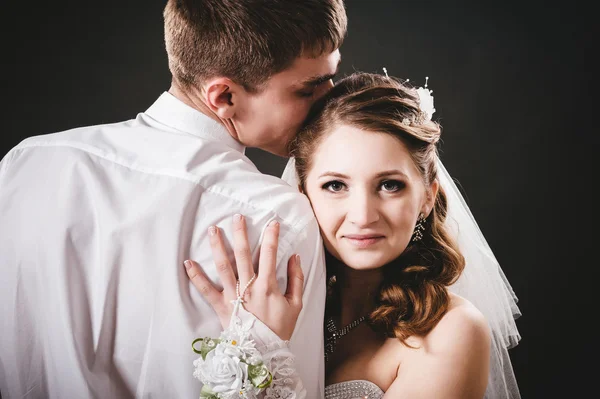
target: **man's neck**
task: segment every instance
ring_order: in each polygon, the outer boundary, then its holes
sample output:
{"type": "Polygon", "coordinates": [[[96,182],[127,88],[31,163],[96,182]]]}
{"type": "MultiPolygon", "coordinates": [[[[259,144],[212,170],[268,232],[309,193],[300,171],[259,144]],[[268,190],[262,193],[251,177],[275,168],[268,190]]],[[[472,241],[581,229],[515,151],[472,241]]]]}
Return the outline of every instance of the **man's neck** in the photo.
{"type": "Polygon", "coordinates": [[[177,82],[173,80],[168,92],[182,102],[223,125],[234,139],[239,142],[239,139],[235,127],[230,119],[221,119],[216,113],[211,110],[204,100],[201,91],[196,95],[192,94],[185,90],[183,90],[177,82]]]}

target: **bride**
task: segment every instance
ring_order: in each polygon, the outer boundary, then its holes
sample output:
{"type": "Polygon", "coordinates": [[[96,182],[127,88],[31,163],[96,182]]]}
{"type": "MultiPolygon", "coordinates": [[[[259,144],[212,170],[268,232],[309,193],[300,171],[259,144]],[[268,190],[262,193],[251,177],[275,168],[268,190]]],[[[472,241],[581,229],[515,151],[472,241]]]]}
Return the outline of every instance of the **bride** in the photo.
{"type": "MultiPolygon", "coordinates": [[[[442,128],[432,120],[433,100],[426,86],[417,90],[385,75],[357,73],[341,80],[315,106],[303,129],[291,145],[292,158],[283,177],[309,197],[325,243],[328,290],[324,325],[326,398],[520,398],[507,350],[521,339],[513,321],[519,315],[516,298],[460,195],[440,161],[436,150],[442,128]]],[[[213,383],[206,372],[206,345],[195,374],[205,384],[204,397],[304,397],[302,382],[293,369],[293,356],[286,346],[301,310],[303,278],[298,255],[289,260],[287,293],[280,293],[275,276],[279,224],[275,221],[265,228],[257,275],[254,271],[246,237],[244,216],[234,215],[234,242],[237,270],[246,269],[240,276],[254,276],[247,281],[238,281],[227,259],[219,230],[215,226],[209,237],[224,289],[217,291],[194,261],[186,261],[187,275],[216,311],[227,331],[246,331],[264,362],[264,377],[259,384],[244,384],[221,395],[223,388],[213,383]]]]}

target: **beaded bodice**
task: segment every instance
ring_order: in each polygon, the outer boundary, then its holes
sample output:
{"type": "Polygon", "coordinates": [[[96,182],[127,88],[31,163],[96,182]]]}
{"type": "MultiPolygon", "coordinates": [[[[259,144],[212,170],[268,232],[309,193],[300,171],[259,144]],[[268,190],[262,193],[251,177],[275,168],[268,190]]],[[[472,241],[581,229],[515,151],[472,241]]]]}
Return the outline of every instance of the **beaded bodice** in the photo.
{"type": "Polygon", "coordinates": [[[363,380],[354,380],[328,385],[325,389],[325,399],[362,399],[366,398],[371,399],[382,399],[384,393],[377,385],[369,381],[363,380]]]}

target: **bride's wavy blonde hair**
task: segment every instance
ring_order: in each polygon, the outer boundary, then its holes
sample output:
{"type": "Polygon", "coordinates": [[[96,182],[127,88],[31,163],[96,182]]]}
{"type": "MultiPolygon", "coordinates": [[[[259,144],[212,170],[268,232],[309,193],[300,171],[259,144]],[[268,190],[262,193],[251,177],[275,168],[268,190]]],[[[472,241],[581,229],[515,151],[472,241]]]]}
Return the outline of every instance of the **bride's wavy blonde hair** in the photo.
{"type": "MultiPolygon", "coordinates": [[[[388,134],[398,139],[406,146],[427,188],[437,177],[437,146],[442,129],[436,122],[423,120],[415,90],[393,78],[370,73],[354,73],[338,82],[332,90],[314,105],[301,131],[290,144],[290,154],[295,157],[298,180],[303,189],[316,149],[330,131],[342,124],[368,131],[388,134]]],[[[444,190],[440,187],[435,202],[434,208],[426,220],[426,230],[421,241],[410,244],[396,260],[384,266],[384,276],[376,301],[376,307],[369,316],[370,325],[387,336],[396,337],[406,344],[406,339],[411,336],[424,336],[434,327],[448,310],[450,298],[447,287],[456,281],[464,268],[465,262],[455,243],[444,226],[447,210],[447,202],[444,190]]],[[[334,289],[328,298],[328,309],[335,309],[336,297],[334,289]]],[[[328,278],[335,274],[333,262],[328,262],[327,270],[328,278]]]]}

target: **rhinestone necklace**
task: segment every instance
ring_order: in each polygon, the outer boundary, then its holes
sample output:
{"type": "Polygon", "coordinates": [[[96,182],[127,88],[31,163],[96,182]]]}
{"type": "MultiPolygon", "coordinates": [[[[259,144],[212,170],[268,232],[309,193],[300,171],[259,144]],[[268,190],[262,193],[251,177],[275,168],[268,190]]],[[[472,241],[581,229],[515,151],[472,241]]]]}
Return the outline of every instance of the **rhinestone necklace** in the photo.
{"type": "Polygon", "coordinates": [[[367,317],[362,316],[340,329],[337,329],[332,317],[327,320],[326,329],[325,354],[325,361],[327,362],[330,356],[334,351],[336,346],[339,339],[347,334],[353,329],[357,327],[367,317]]]}

